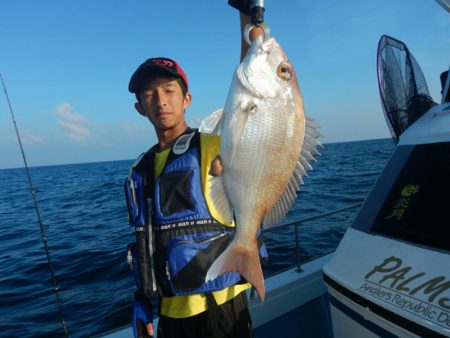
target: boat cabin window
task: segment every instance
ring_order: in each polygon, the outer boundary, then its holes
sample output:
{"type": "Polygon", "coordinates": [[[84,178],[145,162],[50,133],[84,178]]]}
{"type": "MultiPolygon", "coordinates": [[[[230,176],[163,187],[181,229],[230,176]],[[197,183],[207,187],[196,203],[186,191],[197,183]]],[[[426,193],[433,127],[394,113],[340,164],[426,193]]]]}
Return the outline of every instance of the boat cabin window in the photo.
{"type": "Polygon", "coordinates": [[[380,176],[355,223],[354,227],[370,232],[438,249],[450,251],[450,142],[397,147],[386,168],[380,176]]]}

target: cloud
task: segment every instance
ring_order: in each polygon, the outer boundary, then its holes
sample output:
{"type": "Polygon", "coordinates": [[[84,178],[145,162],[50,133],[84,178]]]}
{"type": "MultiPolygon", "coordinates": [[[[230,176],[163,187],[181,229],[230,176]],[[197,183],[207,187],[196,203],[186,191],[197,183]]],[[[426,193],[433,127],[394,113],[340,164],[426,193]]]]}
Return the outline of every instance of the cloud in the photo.
{"type": "Polygon", "coordinates": [[[20,135],[22,143],[27,145],[31,145],[44,142],[43,141],[43,138],[38,134],[31,130],[27,129],[23,129],[20,131],[20,135]]]}
{"type": "Polygon", "coordinates": [[[79,141],[83,141],[87,139],[90,135],[90,131],[89,127],[91,123],[89,120],[80,114],[72,111],[74,110],[71,105],[67,103],[63,103],[56,107],[55,114],[57,117],[58,124],[68,137],[74,140],[79,141]]]}

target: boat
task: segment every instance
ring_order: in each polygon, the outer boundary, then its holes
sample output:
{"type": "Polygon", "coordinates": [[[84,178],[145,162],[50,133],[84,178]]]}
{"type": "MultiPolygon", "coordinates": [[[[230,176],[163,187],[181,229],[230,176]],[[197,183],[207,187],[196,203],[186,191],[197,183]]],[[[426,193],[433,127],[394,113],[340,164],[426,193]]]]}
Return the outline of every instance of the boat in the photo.
{"type": "Polygon", "coordinates": [[[385,35],[380,40],[378,52],[378,73],[380,93],[384,111],[394,139],[398,143],[389,161],[373,187],[352,225],[346,232],[332,258],[324,267],[324,279],[328,288],[334,337],[450,337],[450,209],[448,204],[450,187],[450,100],[449,89],[450,79],[448,75],[443,85],[441,104],[432,102],[421,69],[404,42],[385,35]]]}

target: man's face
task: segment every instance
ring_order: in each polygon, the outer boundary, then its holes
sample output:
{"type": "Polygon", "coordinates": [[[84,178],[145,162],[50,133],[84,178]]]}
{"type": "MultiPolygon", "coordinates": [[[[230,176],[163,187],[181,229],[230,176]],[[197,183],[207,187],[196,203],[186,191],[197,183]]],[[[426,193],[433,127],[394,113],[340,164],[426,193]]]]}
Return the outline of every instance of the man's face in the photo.
{"type": "Polygon", "coordinates": [[[140,114],[147,117],[157,130],[163,131],[173,129],[186,127],[184,116],[184,109],[190,105],[191,99],[190,92],[183,96],[182,90],[177,80],[166,76],[157,76],[145,82],[140,91],[140,96],[141,102],[136,103],[136,108],[140,114]]]}

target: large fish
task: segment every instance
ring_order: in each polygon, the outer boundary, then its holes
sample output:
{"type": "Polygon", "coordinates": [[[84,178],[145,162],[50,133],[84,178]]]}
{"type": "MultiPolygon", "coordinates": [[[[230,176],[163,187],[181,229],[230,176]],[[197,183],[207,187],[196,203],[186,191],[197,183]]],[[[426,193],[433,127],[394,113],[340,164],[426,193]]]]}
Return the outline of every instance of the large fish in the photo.
{"type": "Polygon", "coordinates": [[[316,148],[320,144],[316,139],[320,135],[305,116],[301,94],[294,69],[281,48],[274,38],[263,40],[259,38],[252,43],[246,56],[235,72],[224,109],[214,113],[203,122],[200,131],[221,134],[221,149],[220,153],[223,167],[223,175],[212,178],[211,198],[217,210],[229,220],[234,218],[237,228],[235,237],[226,250],[218,257],[207,273],[206,280],[211,280],[226,272],[237,271],[256,288],[262,301],[265,296],[264,281],[257,248],[257,232],[261,225],[268,227],[277,223],[284,217],[294,202],[298,188],[307,169],[311,168],[309,161],[314,159],[314,154],[319,154],[316,148]]]}

